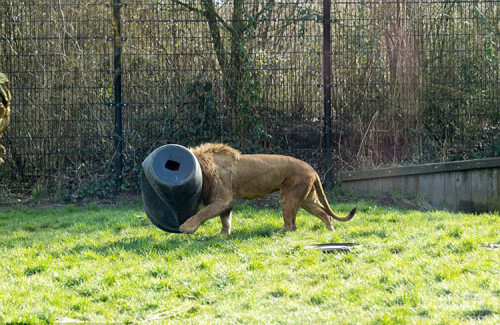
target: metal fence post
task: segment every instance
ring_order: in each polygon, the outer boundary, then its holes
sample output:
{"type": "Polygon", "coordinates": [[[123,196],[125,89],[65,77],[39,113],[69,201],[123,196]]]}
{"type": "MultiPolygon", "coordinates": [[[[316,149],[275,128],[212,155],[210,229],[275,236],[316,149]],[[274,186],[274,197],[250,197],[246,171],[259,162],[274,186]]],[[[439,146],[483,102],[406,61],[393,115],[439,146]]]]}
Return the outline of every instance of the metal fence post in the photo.
{"type": "Polygon", "coordinates": [[[324,126],[325,146],[324,150],[325,158],[325,182],[324,186],[327,188],[332,188],[332,179],[331,175],[332,163],[332,123],[331,119],[332,103],[332,94],[331,90],[332,84],[331,47],[331,0],[323,0],[323,79],[324,101],[324,126]]]}
{"type": "Polygon", "coordinates": [[[114,136],[115,150],[115,160],[114,165],[115,173],[115,180],[116,190],[119,191],[122,185],[123,155],[123,149],[122,118],[122,63],[121,59],[122,51],[121,15],[120,11],[122,6],[121,0],[111,0],[113,5],[113,18],[114,40],[114,103],[115,111],[114,122],[115,132],[114,136]]]}

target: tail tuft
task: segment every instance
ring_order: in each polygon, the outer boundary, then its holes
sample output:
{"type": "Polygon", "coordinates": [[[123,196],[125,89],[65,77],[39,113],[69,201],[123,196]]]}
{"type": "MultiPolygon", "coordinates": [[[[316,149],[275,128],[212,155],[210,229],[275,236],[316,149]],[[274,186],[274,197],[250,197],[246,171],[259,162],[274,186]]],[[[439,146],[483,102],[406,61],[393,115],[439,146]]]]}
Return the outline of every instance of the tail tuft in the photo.
{"type": "Polygon", "coordinates": [[[341,219],[336,219],[343,222],[351,220],[355,214],[357,210],[357,207],[354,207],[346,217],[341,219]]]}

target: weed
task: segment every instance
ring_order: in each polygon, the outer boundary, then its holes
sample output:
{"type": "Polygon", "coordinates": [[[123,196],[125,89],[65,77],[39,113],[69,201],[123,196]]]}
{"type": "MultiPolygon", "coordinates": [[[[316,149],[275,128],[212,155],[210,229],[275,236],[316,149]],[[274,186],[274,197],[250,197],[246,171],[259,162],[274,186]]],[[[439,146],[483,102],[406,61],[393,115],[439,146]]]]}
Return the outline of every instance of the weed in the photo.
{"type": "Polygon", "coordinates": [[[47,197],[47,193],[45,185],[39,184],[38,184],[33,187],[31,195],[34,200],[40,200],[47,197]]]}

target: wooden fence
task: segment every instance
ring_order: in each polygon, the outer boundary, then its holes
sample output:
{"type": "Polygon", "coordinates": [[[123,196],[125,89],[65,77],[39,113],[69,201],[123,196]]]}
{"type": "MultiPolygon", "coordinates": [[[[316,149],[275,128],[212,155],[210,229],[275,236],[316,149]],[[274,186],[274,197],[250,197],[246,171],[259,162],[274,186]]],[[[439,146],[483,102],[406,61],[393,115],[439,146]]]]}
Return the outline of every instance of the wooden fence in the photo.
{"type": "Polygon", "coordinates": [[[407,166],[344,172],[340,173],[341,189],[367,194],[377,195],[385,195],[393,191],[397,191],[418,197],[424,198],[434,207],[439,209],[443,208],[458,211],[475,212],[500,211],[500,158],[488,158],[475,160],[407,166]]]}

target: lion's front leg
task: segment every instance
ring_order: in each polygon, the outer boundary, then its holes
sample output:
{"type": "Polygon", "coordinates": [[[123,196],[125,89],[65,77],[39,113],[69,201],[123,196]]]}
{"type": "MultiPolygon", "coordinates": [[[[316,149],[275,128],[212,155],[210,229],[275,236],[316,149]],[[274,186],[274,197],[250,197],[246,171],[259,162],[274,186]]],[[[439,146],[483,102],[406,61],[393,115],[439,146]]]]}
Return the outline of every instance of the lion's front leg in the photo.
{"type": "Polygon", "coordinates": [[[194,233],[204,222],[208,220],[224,213],[232,209],[232,202],[219,201],[215,201],[204,208],[198,212],[198,213],[187,220],[179,227],[180,231],[184,233],[194,233]]]}
{"type": "Polygon", "coordinates": [[[225,212],[220,216],[222,225],[221,234],[225,235],[229,235],[231,232],[232,211],[233,210],[228,210],[230,211],[225,212]]]}

